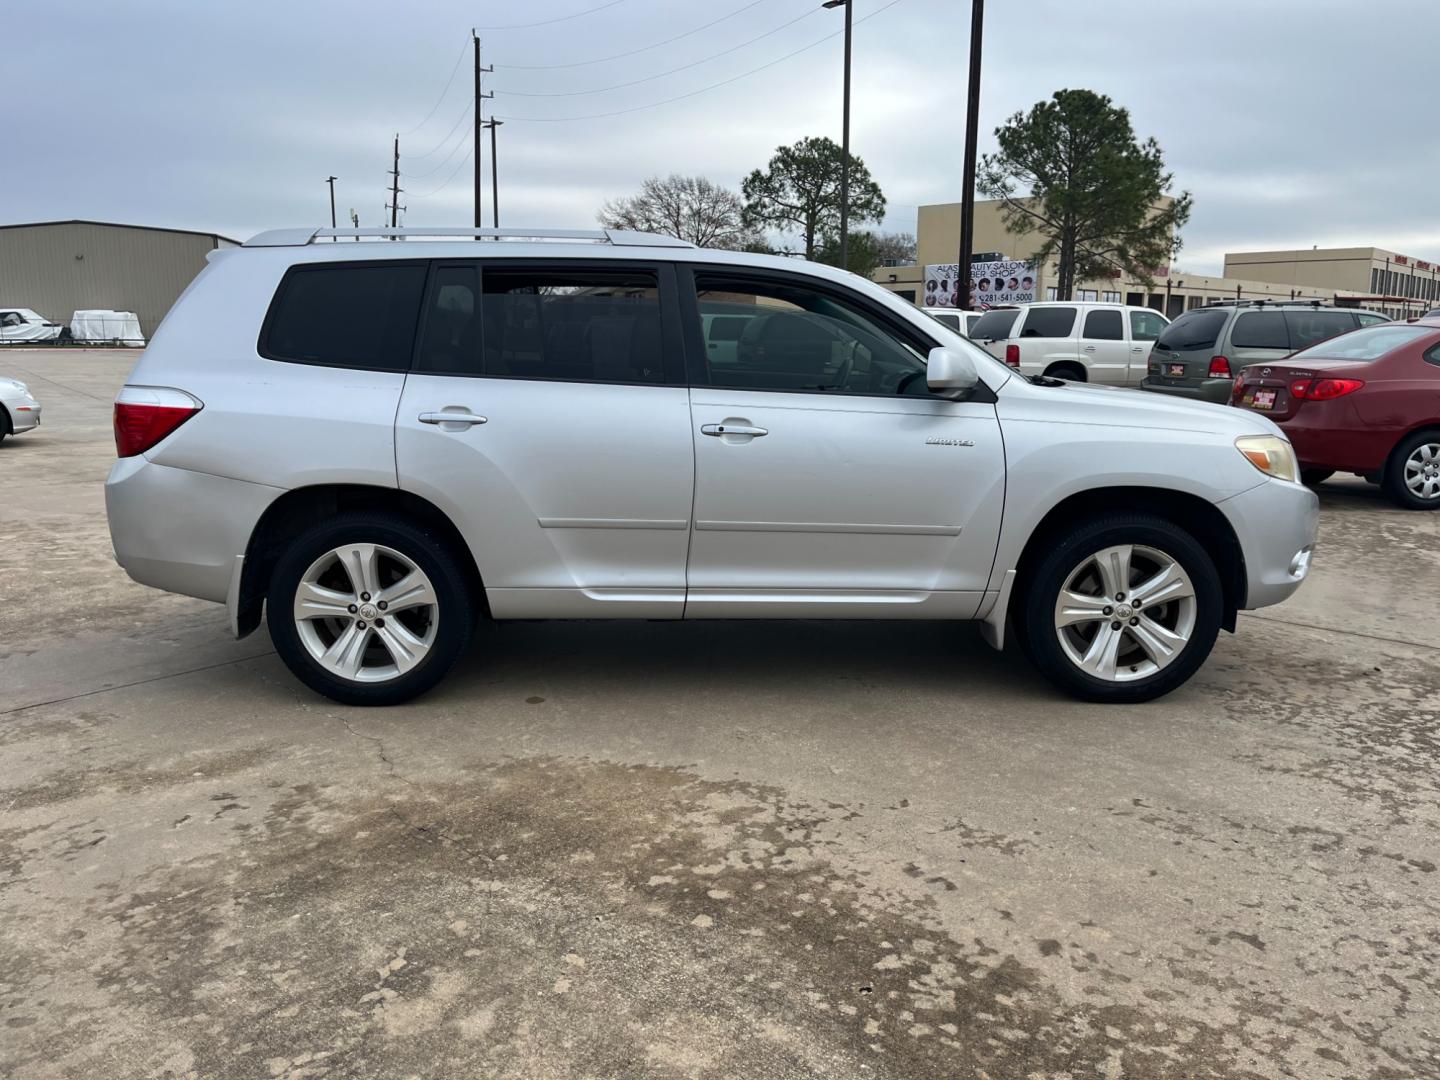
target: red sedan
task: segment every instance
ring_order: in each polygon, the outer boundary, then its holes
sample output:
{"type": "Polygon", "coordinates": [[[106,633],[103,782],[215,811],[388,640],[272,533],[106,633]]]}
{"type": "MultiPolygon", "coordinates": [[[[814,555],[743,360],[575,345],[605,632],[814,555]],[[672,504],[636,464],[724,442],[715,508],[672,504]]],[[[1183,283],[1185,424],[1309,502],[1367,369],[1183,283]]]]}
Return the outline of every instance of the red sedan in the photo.
{"type": "Polygon", "coordinates": [[[1280,425],[1294,445],[1306,484],[1317,484],[1337,471],[1355,472],[1379,484],[1396,503],[1414,509],[1440,509],[1440,318],[1427,318],[1408,323],[1386,323],[1366,327],[1323,341],[1278,361],[1247,366],[1236,378],[1231,403],[1263,413],[1280,425]]]}

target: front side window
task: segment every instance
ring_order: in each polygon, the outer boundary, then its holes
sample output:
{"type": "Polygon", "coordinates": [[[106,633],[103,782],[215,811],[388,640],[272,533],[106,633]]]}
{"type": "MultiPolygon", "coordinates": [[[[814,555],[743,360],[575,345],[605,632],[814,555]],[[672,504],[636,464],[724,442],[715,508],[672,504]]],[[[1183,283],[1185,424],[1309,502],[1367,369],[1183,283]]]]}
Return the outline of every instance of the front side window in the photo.
{"type": "Polygon", "coordinates": [[[23,321],[17,312],[5,312],[0,314],[0,327],[14,327],[22,325],[23,321]]]}
{"type": "Polygon", "coordinates": [[[1131,333],[1131,339],[1135,341],[1157,341],[1163,333],[1167,325],[1164,319],[1151,311],[1128,311],[1131,333]]]}
{"type": "Polygon", "coordinates": [[[414,261],[404,263],[303,265],[291,269],[283,279],[268,314],[258,351],[269,359],[310,364],[384,371],[403,371],[409,369],[417,318],[426,275],[426,263],[414,261]]]}
{"type": "Polygon", "coordinates": [[[1099,309],[1090,311],[1086,316],[1082,336],[1087,339],[1104,340],[1124,340],[1123,323],[1120,311],[1099,309]]]}
{"type": "Polygon", "coordinates": [[[732,389],[870,394],[927,393],[924,376],[928,342],[903,339],[860,306],[830,292],[795,284],[720,273],[698,272],[695,280],[708,384],[732,389]]]}
{"type": "Polygon", "coordinates": [[[1064,338],[1073,336],[1077,311],[1074,307],[1063,306],[1047,307],[1034,306],[1028,309],[1020,334],[1022,338],[1038,337],[1045,338],[1064,338]]]}
{"type": "Polygon", "coordinates": [[[1280,312],[1247,312],[1239,315],[1231,332],[1231,345],[1236,348],[1260,348],[1290,350],[1289,333],[1284,314],[1280,312]]]}
{"type": "Polygon", "coordinates": [[[657,277],[653,271],[598,267],[518,267],[437,265],[425,303],[425,317],[415,366],[421,372],[545,380],[620,383],[663,383],[664,375],[661,310],[657,277]]]}

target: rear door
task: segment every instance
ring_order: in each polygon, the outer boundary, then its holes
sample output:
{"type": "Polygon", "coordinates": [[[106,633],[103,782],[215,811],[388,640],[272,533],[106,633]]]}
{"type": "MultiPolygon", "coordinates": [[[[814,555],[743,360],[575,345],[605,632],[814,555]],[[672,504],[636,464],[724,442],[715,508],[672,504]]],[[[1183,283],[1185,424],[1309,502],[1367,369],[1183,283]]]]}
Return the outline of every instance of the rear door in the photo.
{"type": "Polygon", "coordinates": [[[1079,309],[1069,305],[1047,305],[1026,307],[1018,332],[1018,342],[1020,350],[1020,369],[1027,374],[1043,374],[1058,363],[1087,370],[1088,354],[1082,354],[1078,337],[1080,330],[1079,309]]]}
{"type": "Polygon", "coordinates": [[[1120,307],[1096,307],[1084,310],[1080,344],[1088,369],[1089,381],[1114,385],[1127,385],[1139,380],[1131,378],[1130,343],[1126,340],[1125,321],[1120,307]]]}
{"type": "Polygon", "coordinates": [[[406,382],[395,423],[399,483],[444,509],[466,537],[486,585],[490,608],[497,617],[681,617],[693,480],[693,445],[672,270],[667,264],[556,259],[437,263],[430,274],[414,368],[406,382]]]}

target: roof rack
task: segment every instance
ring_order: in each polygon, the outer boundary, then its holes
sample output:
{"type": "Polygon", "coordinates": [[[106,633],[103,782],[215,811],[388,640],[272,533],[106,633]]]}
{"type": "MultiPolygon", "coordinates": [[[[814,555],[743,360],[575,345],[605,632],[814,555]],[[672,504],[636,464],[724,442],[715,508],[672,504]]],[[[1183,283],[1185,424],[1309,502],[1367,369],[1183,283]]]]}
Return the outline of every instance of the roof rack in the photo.
{"type": "Polygon", "coordinates": [[[496,242],[573,242],[607,244],[615,246],[694,248],[692,243],[665,235],[621,230],[502,229],[488,228],[379,227],[366,228],[296,228],[272,230],[260,233],[246,241],[243,246],[248,248],[305,246],[323,239],[383,239],[399,241],[445,239],[469,239],[496,242]]]}

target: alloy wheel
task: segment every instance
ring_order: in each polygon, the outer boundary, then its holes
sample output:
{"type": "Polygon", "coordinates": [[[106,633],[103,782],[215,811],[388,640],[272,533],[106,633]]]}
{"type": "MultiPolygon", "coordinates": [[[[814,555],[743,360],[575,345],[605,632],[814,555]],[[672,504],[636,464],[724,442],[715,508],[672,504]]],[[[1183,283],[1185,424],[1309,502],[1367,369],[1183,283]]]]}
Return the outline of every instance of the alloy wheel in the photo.
{"type": "Polygon", "coordinates": [[[1440,442],[1423,443],[1415,448],[1406,460],[1404,466],[1404,479],[1409,492],[1417,498],[1428,501],[1440,499],[1440,442]]]}
{"type": "Polygon", "coordinates": [[[1085,557],[1067,576],[1054,607],[1054,628],[1066,657],[1082,672],[1106,682],[1128,682],[1147,678],[1167,667],[1184,652],[1195,629],[1197,613],[1196,587],[1177,559],[1153,547],[1127,544],[1108,547],[1085,557]]]}
{"type": "Polygon", "coordinates": [[[425,659],[435,642],[440,617],[436,592],[429,578],[412,559],[392,548],[373,544],[348,544],[328,550],[310,565],[297,586],[293,603],[293,616],[300,640],[312,658],[330,674],[352,681],[370,683],[383,682],[408,673],[425,659]]]}

